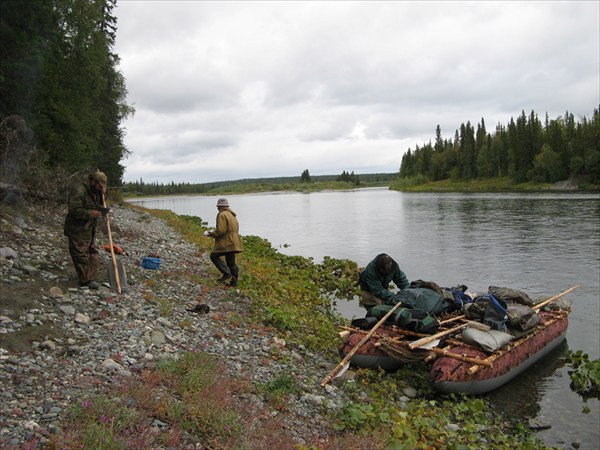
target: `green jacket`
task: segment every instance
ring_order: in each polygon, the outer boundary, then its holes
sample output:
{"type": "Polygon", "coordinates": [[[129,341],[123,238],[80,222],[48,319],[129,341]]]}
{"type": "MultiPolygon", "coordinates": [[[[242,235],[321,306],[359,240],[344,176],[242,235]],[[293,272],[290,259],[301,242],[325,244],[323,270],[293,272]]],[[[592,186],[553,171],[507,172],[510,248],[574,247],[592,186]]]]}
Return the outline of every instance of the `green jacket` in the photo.
{"type": "Polygon", "coordinates": [[[215,243],[213,249],[213,253],[239,252],[243,252],[243,245],[239,233],[239,224],[235,214],[231,209],[227,208],[217,214],[216,223],[216,227],[212,234],[215,238],[215,243]]]}
{"type": "Polygon", "coordinates": [[[94,194],[89,187],[89,183],[86,178],[79,184],[74,185],[69,192],[68,199],[68,212],[65,219],[64,228],[64,234],[70,238],[79,240],[90,239],[94,234],[97,224],[100,219],[92,217],[92,211],[101,209],[101,198],[100,194],[94,194]]]}
{"type": "Polygon", "coordinates": [[[378,254],[365,268],[361,273],[359,279],[359,285],[362,291],[369,292],[377,298],[387,301],[395,294],[389,290],[389,284],[393,281],[396,286],[401,289],[407,289],[410,285],[405,274],[394,260],[391,274],[385,274],[380,272],[377,268],[377,263],[380,257],[386,254],[378,254]]]}

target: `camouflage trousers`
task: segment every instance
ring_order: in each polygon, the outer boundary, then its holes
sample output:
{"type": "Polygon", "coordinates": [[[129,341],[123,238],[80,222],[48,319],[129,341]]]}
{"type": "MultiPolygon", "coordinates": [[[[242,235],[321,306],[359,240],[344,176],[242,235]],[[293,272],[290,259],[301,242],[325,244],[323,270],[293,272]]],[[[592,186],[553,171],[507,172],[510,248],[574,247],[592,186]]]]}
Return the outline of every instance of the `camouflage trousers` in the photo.
{"type": "Polygon", "coordinates": [[[375,297],[372,293],[362,290],[361,291],[361,298],[360,305],[366,309],[368,313],[375,306],[381,305],[385,303],[381,298],[375,297]]]}
{"type": "Polygon", "coordinates": [[[95,245],[95,237],[93,234],[90,240],[80,240],[69,237],[69,252],[73,261],[77,274],[80,285],[82,285],[91,281],[95,281],[98,272],[100,259],[98,249],[95,245]]]}

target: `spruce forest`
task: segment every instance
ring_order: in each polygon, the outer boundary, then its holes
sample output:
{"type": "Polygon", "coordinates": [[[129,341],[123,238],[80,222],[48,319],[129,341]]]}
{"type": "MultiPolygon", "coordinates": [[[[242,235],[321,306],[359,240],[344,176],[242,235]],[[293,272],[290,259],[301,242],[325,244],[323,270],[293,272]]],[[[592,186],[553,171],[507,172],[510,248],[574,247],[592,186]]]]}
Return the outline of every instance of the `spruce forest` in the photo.
{"type": "Polygon", "coordinates": [[[476,129],[468,122],[455,131],[454,139],[443,139],[439,124],[435,132],[435,140],[413,150],[409,149],[401,159],[400,178],[414,177],[433,181],[449,179],[464,180],[509,177],[515,183],[534,182],[551,183],[571,177],[581,177],[591,184],[598,184],[600,180],[600,110],[595,108],[591,119],[584,116],[578,122],[568,110],[563,116],[551,120],[546,113],[543,123],[533,110],[527,117],[524,110],[516,120],[511,119],[507,125],[498,124],[493,134],[487,132],[483,118],[476,129]]]}
{"type": "Polygon", "coordinates": [[[123,122],[135,110],[126,103],[125,79],[117,69],[119,58],[113,51],[116,35],[116,17],[112,14],[117,0],[11,0],[0,2],[0,156],[2,161],[0,181],[34,189],[43,185],[45,190],[49,189],[48,182],[57,180],[84,168],[101,168],[107,175],[112,186],[121,184],[124,172],[123,161],[128,154],[123,142],[124,135],[123,122]]]}

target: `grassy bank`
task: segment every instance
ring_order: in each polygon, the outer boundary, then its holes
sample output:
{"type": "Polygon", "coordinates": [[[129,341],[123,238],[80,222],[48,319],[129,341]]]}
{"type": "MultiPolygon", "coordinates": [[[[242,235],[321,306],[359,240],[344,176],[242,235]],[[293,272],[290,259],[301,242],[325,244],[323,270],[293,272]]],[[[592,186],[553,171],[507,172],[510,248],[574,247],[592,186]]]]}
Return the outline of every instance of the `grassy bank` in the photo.
{"type": "MultiPolygon", "coordinates": [[[[496,414],[485,399],[436,395],[430,388],[424,363],[408,366],[393,374],[370,370],[358,370],[354,382],[337,384],[350,398],[342,410],[329,413],[330,424],[335,431],[328,438],[302,446],[293,444],[275,415],[267,411],[250,411],[241,398],[250,395],[259,395],[273,411],[285,411],[287,399],[302,392],[294,379],[285,373],[271,381],[256,385],[230,378],[218,360],[201,352],[187,352],[180,359],[160,361],[155,370],[135,377],[105,395],[86,399],[74,406],[69,422],[63,428],[68,431],[62,440],[56,440],[54,448],[185,448],[191,434],[206,448],[220,449],[243,448],[316,450],[321,449],[360,448],[428,449],[435,448],[462,449],[538,449],[544,447],[524,425],[496,414]],[[169,425],[168,432],[160,433],[150,424],[157,421],[169,425]],[[404,396],[403,389],[410,387],[417,389],[417,396],[411,400],[404,396]]],[[[281,255],[267,241],[255,236],[244,236],[245,252],[238,258],[241,267],[240,290],[252,300],[251,318],[225,317],[224,324],[242,321],[257,331],[268,328],[289,342],[326,356],[333,364],[339,360],[337,326],[346,321],[331,311],[328,297],[350,298],[356,292],[357,266],[353,261],[327,258],[319,265],[309,258],[281,255]]],[[[166,210],[151,210],[151,214],[160,217],[203,252],[210,251],[212,240],[203,236],[206,225],[198,217],[177,215],[166,210]]],[[[195,273],[180,273],[200,284],[210,283],[195,273]]]]}
{"type": "Polygon", "coordinates": [[[331,190],[348,190],[360,188],[379,187],[387,187],[390,181],[380,182],[362,182],[358,185],[350,182],[336,181],[312,181],[310,182],[299,182],[277,183],[273,184],[267,183],[257,183],[233,185],[226,185],[208,190],[204,195],[222,195],[269,192],[315,192],[331,190]]]}
{"type": "Polygon", "coordinates": [[[537,183],[533,182],[515,183],[508,177],[484,179],[462,180],[454,180],[450,179],[435,181],[429,181],[423,177],[413,177],[394,180],[390,185],[390,189],[407,192],[523,192],[574,191],[600,191],[600,186],[587,183],[583,180],[566,180],[560,183],[537,183]]]}

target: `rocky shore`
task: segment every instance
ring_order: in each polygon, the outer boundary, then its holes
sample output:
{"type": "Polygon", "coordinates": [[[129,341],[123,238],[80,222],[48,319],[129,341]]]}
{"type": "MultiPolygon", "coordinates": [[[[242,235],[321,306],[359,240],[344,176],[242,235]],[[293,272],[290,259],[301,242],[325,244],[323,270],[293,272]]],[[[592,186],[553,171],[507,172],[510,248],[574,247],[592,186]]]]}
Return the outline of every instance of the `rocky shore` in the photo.
{"type": "MultiPolygon", "coordinates": [[[[194,284],[177,274],[191,272],[214,279],[217,275],[206,254],[184,240],[161,220],[145,212],[126,207],[112,207],[111,218],[113,240],[127,252],[119,257],[127,272],[127,287],[121,295],[111,291],[108,278],[110,252],[103,252],[99,291],[78,287],[75,272],[67,250],[67,242],[62,232],[64,213],[61,208],[36,205],[27,207],[4,209],[0,217],[0,380],[3,386],[0,410],[0,448],[21,448],[27,442],[37,440],[43,444],[54,433],[61,432],[61,421],[71,404],[126,377],[131,377],[165,357],[175,357],[187,350],[197,349],[215,356],[224,362],[231,376],[244,376],[252,382],[267,382],[286,372],[298,380],[302,393],[291,398],[280,418],[295,442],[304,443],[327,435],[330,431],[326,417],[328,410],[341,408],[346,400],[342,391],[332,383],[323,388],[318,385],[333,366],[331,362],[298,346],[292,348],[272,331],[244,326],[249,313],[250,299],[240,290],[211,283],[204,285],[194,284]],[[143,269],[138,262],[149,254],[158,254],[162,260],[160,270],[143,269]],[[240,323],[238,327],[224,326],[224,317],[236,313],[240,323]],[[188,311],[198,304],[209,305],[209,313],[188,311]]],[[[109,240],[101,232],[98,239],[99,247],[109,240]]],[[[264,399],[256,395],[252,402],[264,403],[264,399]]],[[[416,394],[409,389],[406,394],[412,397],[416,394]]]]}

